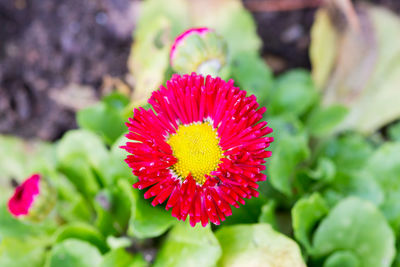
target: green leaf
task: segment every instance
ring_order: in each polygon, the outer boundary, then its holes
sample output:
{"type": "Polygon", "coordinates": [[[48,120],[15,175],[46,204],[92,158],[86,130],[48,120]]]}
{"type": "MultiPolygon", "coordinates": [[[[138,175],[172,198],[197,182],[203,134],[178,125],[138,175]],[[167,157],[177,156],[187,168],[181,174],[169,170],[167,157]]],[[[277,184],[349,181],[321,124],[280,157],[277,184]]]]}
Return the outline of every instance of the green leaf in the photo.
{"type": "Polygon", "coordinates": [[[356,256],[350,251],[338,251],[329,256],[329,257],[324,263],[324,267],[358,267],[360,266],[360,262],[356,256]]]}
{"type": "Polygon", "coordinates": [[[389,127],[388,132],[389,136],[392,141],[395,141],[400,142],[400,122],[398,122],[393,125],[389,127]]]}
{"type": "Polygon", "coordinates": [[[257,97],[257,101],[262,104],[267,99],[270,89],[272,85],[272,73],[269,68],[261,58],[257,55],[250,53],[245,53],[243,52],[236,55],[232,60],[231,74],[233,78],[240,88],[247,91],[249,95],[253,94],[257,97]]]}
{"type": "Polygon", "coordinates": [[[264,118],[268,123],[268,124],[273,130],[272,136],[274,137],[274,141],[269,148],[272,152],[272,156],[269,162],[266,163],[267,169],[267,175],[270,179],[268,180],[271,184],[273,188],[289,196],[292,194],[292,185],[296,177],[298,164],[309,157],[310,152],[308,146],[308,138],[303,129],[301,122],[292,114],[285,114],[278,117],[272,117],[264,118]]]}
{"type": "Polygon", "coordinates": [[[117,92],[113,92],[103,97],[102,102],[107,106],[112,109],[118,111],[123,112],[125,109],[129,104],[129,99],[127,96],[117,92]]]}
{"type": "Polygon", "coordinates": [[[59,160],[59,169],[68,177],[78,190],[90,198],[94,196],[100,188],[101,184],[108,184],[107,177],[100,176],[100,166],[106,162],[108,157],[107,151],[104,145],[101,141],[98,136],[88,131],[82,130],[73,130],[66,133],[58,144],[57,149],[57,156],[59,160]]]}
{"type": "Polygon", "coordinates": [[[334,163],[328,158],[322,157],[318,158],[318,159],[316,168],[314,170],[310,169],[306,171],[308,177],[312,178],[312,179],[321,181],[329,183],[330,182],[334,179],[336,172],[336,167],[334,163]]]}
{"type": "Polygon", "coordinates": [[[372,156],[369,160],[367,164],[367,170],[373,174],[375,178],[383,188],[387,191],[396,191],[400,190],[400,143],[395,143],[387,142],[378,149],[372,156]]]}
{"type": "Polygon", "coordinates": [[[309,72],[304,70],[292,70],[278,77],[269,98],[270,101],[268,106],[270,114],[278,115],[284,113],[289,113],[300,116],[310,109],[317,99],[317,92],[314,86],[309,72]]]}
{"type": "Polygon", "coordinates": [[[26,223],[12,217],[7,208],[6,205],[1,205],[0,208],[0,242],[1,244],[1,239],[5,237],[17,237],[21,238],[25,236],[31,235],[40,234],[41,232],[38,227],[34,227],[32,224],[26,223]]]}
{"type": "MultiPolygon", "coordinates": [[[[197,25],[204,25],[213,28],[227,40],[229,54],[234,58],[238,54],[242,52],[258,53],[262,43],[256,31],[256,24],[250,12],[243,7],[241,1],[236,0],[232,1],[222,1],[214,6],[211,10],[208,5],[205,5],[204,12],[209,11],[207,16],[200,15],[195,23],[197,25]]],[[[210,1],[213,5],[216,1],[210,1]]]]}
{"type": "Polygon", "coordinates": [[[162,207],[155,207],[151,206],[150,202],[144,200],[142,195],[139,195],[138,189],[131,189],[134,190],[134,196],[136,199],[136,211],[132,215],[129,224],[128,232],[134,236],[140,238],[147,238],[159,236],[168,230],[172,225],[176,223],[176,219],[167,211],[162,207]]]}
{"type": "Polygon", "coordinates": [[[138,254],[137,255],[133,255],[127,252],[122,248],[118,248],[120,249],[113,250],[108,253],[104,255],[103,261],[100,266],[101,267],[146,267],[147,265],[146,261],[138,254]]]}
{"type": "Polygon", "coordinates": [[[93,216],[91,206],[77,190],[70,181],[63,177],[57,180],[56,188],[58,189],[58,199],[56,204],[56,208],[57,212],[65,221],[69,222],[74,221],[78,221],[87,222],[91,220],[93,216]]]}
{"type": "Polygon", "coordinates": [[[264,266],[297,267],[305,267],[300,250],[296,243],[287,237],[273,230],[271,226],[266,224],[255,224],[251,225],[238,225],[225,227],[218,231],[216,235],[222,247],[222,256],[217,266],[245,266],[249,267],[264,266]]]}
{"type": "Polygon", "coordinates": [[[267,203],[263,205],[261,209],[261,213],[259,217],[259,223],[266,223],[271,225],[274,229],[278,229],[278,226],[275,213],[276,205],[277,205],[275,201],[271,200],[267,202],[267,203]]]}
{"type": "Polygon", "coordinates": [[[363,168],[366,162],[369,158],[373,151],[372,146],[363,136],[356,134],[347,134],[338,138],[334,138],[330,139],[323,145],[320,153],[320,157],[324,157],[328,158],[334,162],[337,170],[337,172],[346,172],[357,171],[363,168]]]}
{"type": "Polygon", "coordinates": [[[398,233],[400,229],[400,194],[396,191],[392,191],[386,193],[384,202],[382,203],[380,208],[387,219],[396,233],[398,233]]]}
{"type": "Polygon", "coordinates": [[[385,199],[382,205],[382,209],[386,217],[397,232],[400,228],[400,178],[400,143],[391,142],[387,142],[377,150],[375,152],[367,162],[366,171],[371,174],[372,174],[375,180],[382,188],[385,194],[385,199]]]}
{"type": "Polygon", "coordinates": [[[398,252],[396,256],[395,261],[393,263],[392,267],[400,267],[400,253],[398,252]]]}
{"type": "Polygon", "coordinates": [[[102,232],[104,236],[112,235],[116,235],[125,233],[128,225],[130,214],[131,207],[129,199],[121,192],[120,188],[114,186],[104,189],[97,194],[94,204],[96,211],[97,216],[95,223],[96,227],[102,232]]]}
{"type": "Polygon", "coordinates": [[[360,262],[360,266],[364,266],[389,267],[394,258],[395,250],[395,237],[390,227],[384,217],[376,207],[370,202],[356,198],[351,197],[341,201],[331,210],[329,214],[321,223],[314,234],[313,244],[314,252],[313,250],[314,257],[318,258],[329,255],[338,250],[351,250],[357,257],[360,262]]]}
{"type": "Polygon", "coordinates": [[[126,159],[128,153],[125,150],[120,148],[120,146],[125,145],[128,140],[123,134],[119,139],[118,138],[112,146],[109,156],[106,161],[100,167],[100,171],[104,177],[109,178],[107,179],[111,184],[116,184],[119,179],[127,179],[133,183],[137,181],[137,177],[132,174],[132,170],[129,168],[128,164],[126,164],[124,160],[126,159]]]}
{"type": "Polygon", "coordinates": [[[102,137],[105,142],[110,145],[114,143],[116,139],[120,137],[122,133],[127,130],[122,115],[116,110],[108,105],[104,103],[99,103],[94,106],[90,107],[80,110],[77,114],[77,119],[78,125],[82,128],[87,130],[92,131],[102,137]]]}
{"type": "Polygon", "coordinates": [[[274,188],[287,195],[290,196],[292,195],[292,185],[296,171],[297,166],[302,162],[307,159],[310,155],[310,151],[308,145],[308,140],[305,134],[300,135],[289,136],[284,139],[282,139],[275,145],[271,159],[269,165],[268,174],[269,172],[270,181],[274,188]]]}
{"type": "Polygon", "coordinates": [[[46,267],[88,267],[99,266],[102,261],[102,257],[97,248],[86,242],[80,240],[74,239],[68,239],[61,243],[56,244],[52,249],[50,253],[46,263],[46,267]]]}
{"type": "Polygon", "coordinates": [[[138,238],[147,238],[156,237],[161,235],[165,232],[175,223],[176,223],[176,219],[168,212],[161,207],[153,207],[150,202],[145,200],[142,194],[140,194],[138,189],[134,189],[130,183],[125,180],[119,180],[118,185],[123,193],[131,203],[131,216],[129,222],[128,234],[134,236],[138,238]]]}
{"type": "Polygon", "coordinates": [[[23,266],[38,267],[42,267],[45,261],[46,245],[49,245],[42,239],[35,239],[27,237],[23,239],[11,238],[7,238],[1,239],[0,244],[0,266],[5,267],[16,267],[23,266]]]}
{"type": "Polygon", "coordinates": [[[384,200],[384,192],[379,184],[375,180],[371,173],[364,170],[354,171],[350,173],[340,173],[336,175],[335,180],[331,186],[328,190],[336,190],[341,199],[350,196],[355,196],[365,200],[368,200],[376,205],[380,205],[384,200]]]}
{"type": "Polygon", "coordinates": [[[98,230],[94,227],[88,224],[82,223],[72,223],[63,226],[55,233],[54,237],[54,241],[57,243],[63,242],[64,240],[71,239],[77,239],[81,240],[86,241],[97,247],[101,252],[107,252],[108,248],[107,244],[104,238],[98,230]]]}
{"type": "Polygon", "coordinates": [[[316,108],[310,115],[307,120],[307,127],[311,135],[321,137],[319,136],[324,136],[329,134],[333,132],[334,127],[338,125],[345,117],[347,115],[348,111],[346,107],[341,105],[333,105],[333,106],[322,108],[316,108]]]}
{"type": "Polygon", "coordinates": [[[221,254],[221,250],[218,241],[209,227],[204,228],[200,225],[192,227],[187,223],[179,223],[169,233],[158,254],[155,262],[153,266],[156,267],[181,267],[194,267],[198,266],[200,267],[215,266],[215,265],[221,254]]]}
{"type": "Polygon", "coordinates": [[[257,223],[259,218],[262,206],[267,202],[266,198],[261,195],[260,196],[256,198],[246,199],[245,202],[245,207],[241,207],[237,208],[232,207],[232,215],[227,217],[225,221],[223,223],[224,227],[226,225],[231,225],[240,223],[244,224],[249,223],[257,223]]]}
{"type": "Polygon", "coordinates": [[[304,134],[304,128],[302,124],[297,117],[291,114],[283,114],[280,116],[271,116],[265,115],[263,119],[268,122],[268,126],[272,128],[273,130],[272,136],[274,137],[274,142],[270,146],[273,147],[282,140],[288,137],[297,135],[304,134]]]}
{"type": "Polygon", "coordinates": [[[293,208],[291,213],[292,215],[294,235],[299,242],[306,247],[307,251],[310,252],[311,250],[311,244],[310,239],[313,229],[320,219],[324,217],[329,211],[328,207],[324,200],[318,193],[315,193],[310,196],[304,197],[297,201],[293,208]]]}

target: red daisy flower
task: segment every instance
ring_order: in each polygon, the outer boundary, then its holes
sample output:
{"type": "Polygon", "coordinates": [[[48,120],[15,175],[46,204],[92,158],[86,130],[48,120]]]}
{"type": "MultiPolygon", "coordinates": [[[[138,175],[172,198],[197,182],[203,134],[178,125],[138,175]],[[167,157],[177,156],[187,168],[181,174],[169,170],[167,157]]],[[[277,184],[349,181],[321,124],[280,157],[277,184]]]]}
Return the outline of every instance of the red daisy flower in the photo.
{"type": "Polygon", "coordinates": [[[230,205],[238,208],[239,204],[245,204],[244,198],[258,197],[258,182],[266,180],[266,176],[261,171],[265,169],[265,158],[270,157],[271,152],[265,150],[274,139],[265,135],[272,132],[265,121],[260,122],[266,109],[265,107],[260,108],[254,95],[246,97],[246,92],[234,86],[232,80],[226,82],[220,78],[204,77],[194,73],[190,75],[175,75],[163,86],[153,93],[149,101],[154,110],[135,109],[133,118],[129,118],[127,139],[133,140],[122,147],[131,154],[125,160],[139,180],[133,187],[142,189],[150,187],[144,195],[145,198],[155,197],[152,202],[153,207],[167,200],[166,209],[172,209],[172,215],[180,220],[185,220],[189,214],[192,227],[199,222],[205,227],[209,221],[217,225],[232,213],[230,205]]]}

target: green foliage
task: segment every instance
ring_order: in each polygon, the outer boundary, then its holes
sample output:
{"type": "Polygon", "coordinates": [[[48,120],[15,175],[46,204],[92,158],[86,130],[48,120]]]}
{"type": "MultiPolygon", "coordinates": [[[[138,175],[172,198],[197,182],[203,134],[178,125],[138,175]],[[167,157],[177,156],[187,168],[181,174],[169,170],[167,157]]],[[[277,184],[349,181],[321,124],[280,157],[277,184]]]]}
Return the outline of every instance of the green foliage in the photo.
{"type": "Polygon", "coordinates": [[[393,232],[381,212],[371,203],[354,197],[350,197],[342,200],[330,211],[328,216],[323,220],[315,232],[313,240],[313,257],[321,257],[326,256],[338,250],[352,251],[360,263],[360,266],[390,266],[394,257],[395,249],[395,238],[393,232]]]}
{"type": "Polygon", "coordinates": [[[10,213],[8,211],[6,206],[2,205],[1,207],[0,205],[0,240],[5,237],[17,237],[21,238],[25,236],[28,236],[37,235],[41,233],[40,229],[37,226],[36,228],[30,227],[30,225],[20,221],[12,217],[10,213]]]}
{"type": "Polygon", "coordinates": [[[42,267],[45,261],[46,243],[43,239],[33,238],[27,238],[23,239],[11,238],[5,238],[1,240],[0,245],[0,266],[5,267],[27,266],[38,267],[42,267]]]}
{"type": "Polygon", "coordinates": [[[296,173],[296,169],[300,163],[307,159],[310,155],[310,151],[307,142],[308,140],[306,134],[300,134],[292,136],[290,135],[285,138],[280,140],[279,143],[275,144],[274,153],[274,157],[271,158],[269,166],[269,172],[271,180],[272,185],[278,190],[284,193],[289,196],[293,193],[291,189],[296,173]],[[286,159],[283,162],[282,159],[286,159]]]}
{"type": "Polygon", "coordinates": [[[238,86],[248,92],[248,95],[254,94],[256,96],[259,103],[265,103],[268,93],[271,88],[272,82],[272,74],[270,70],[263,60],[256,55],[248,52],[247,53],[241,52],[235,56],[232,60],[231,74],[238,86]]]}
{"type": "Polygon", "coordinates": [[[268,106],[271,114],[291,113],[297,116],[300,116],[310,109],[317,99],[317,92],[314,86],[309,72],[305,70],[292,70],[280,76],[275,82],[274,87],[269,98],[270,101],[268,106]]]}
{"type": "Polygon", "coordinates": [[[129,200],[131,204],[131,216],[129,222],[128,234],[138,238],[147,238],[159,236],[169,229],[176,221],[167,211],[160,207],[152,207],[149,201],[144,200],[142,195],[137,190],[133,190],[129,183],[124,180],[120,180],[118,184],[121,190],[129,200]]]}
{"type": "Polygon", "coordinates": [[[99,190],[102,184],[106,184],[107,182],[99,177],[100,173],[99,172],[101,164],[107,159],[107,152],[105,147],[100,138],[96,135],[88,131],[82,130],[75,130],[67,133],[60,141],[57,148],[57,155],[59,162],[59,167],[60,171],[66,174],[66,175],[79,191],[88,197],[93,197],[99,190]]]}
{"type": "Polygon", "coordinates": [[[344,119],[347,114],[347,109],[343,106],[338,105],[334,106],[331,106],[327,108],[318,108],[314,110],[310,116],[307,121],[307,126],[311,135],[316,136],[323,136],[332,131],[336,125],[337,125],[344,119]]]}
{"type": "Polygon", "coordinates": [[[360,260],[355,256],[353,252],[349,251],[338,251],[329,256],[327,260],[324,263],[324,267],[356,267],[361,266],[360,264],[360,260]]]}
{"type": "Polygon", "coordinates": [[[203,267],[214,266],[221,255],[221,248],[216,238],[209,227],[203,228],[200,224],[193,228],[188,223],[179,223],[169,233],[157,256],[154,266],[157,267],[180,267],[178,266],[187,267],[194,267],[199,266],[203,267]]]}
{"type": "Polygon", "coordinates": [[[400,142],[400,122],[395,123],[394,125],[390,126],[389,131],[388,129],[389,135],[390,139],[394,141],[400,142]]]}
{"type": "Polygon", "coordinates": [[[270,225],[266,224],[255,224],[253,225],[238,225],[225,227],[218,231],[216,235],[222,247],[222,256],[219,262],[218,266],[247,266],[251,267],[262,266],[305,267],[299,248],[294,241],[279,233],[274,231],[270,225]]]}
{"type": "Polygon", "coordinates": [[[86,242],[75,239],[68,239],[60,243],[56,244],[52,249],[47,259],[46,267],[86,267],[99,266],[102,261],[102,257],[100,253],[97,248],[90,244],[86,242]]]}
{"type": "Polygon", "coordinates": [[[309,197],[305,197],[296,202],[292,210],[293,226],[295,236],[297,240],[305,246],[308,252],[311,252],[312,248],[310,240],[310,235],[313,228],[318,222],[322,218],[327,214],[329,210],[327,205],[322,197],[317,193],[315,193],[309,197]]]}
{"type": "Polygon", "coordinates": [[[107,251],[108,247],[103,237],[99,231],[94,227],[88,224],[80,223],[71,223],[60,228],[56,231],[54,235],[54,239],[56,243],[62,242],[67,239],[71,239],[72,238],[81,240],[86,241],[97,247],[103,253],[107,251]]]}
{"type": "Polygon", "coordinates": [[[104,257],[100,267],[145,267],[147,266],[147,262],[143,259],[141,255],[137,254],[138,255],[133,255],[124,250],[125,249],[119,248],[121,249],[116,249],[104,255],[104,257]]]}
{"type": "Polygon", "coordinates": [[[129,101],[126,97],[115,93],[110,95],[109,95],[101,102],[91,107],[86,108],[78,112],[77,117],[77,121],[80,127],[94,132],[102,137],[106,144],[110,145],[114,143],[126,130],[126,128],[124,124],[125,120],[121,115],[129,101]]]}
{"type": "Polygon", "coordinates": [[[274,229],[278,229],[278,227],[275,213],[276,209],[276,202],[274,201],[268,201],[267,203],[262,206],[261,211],[259,218],[259,222],[262,223],[270,224],[274,229]]]}

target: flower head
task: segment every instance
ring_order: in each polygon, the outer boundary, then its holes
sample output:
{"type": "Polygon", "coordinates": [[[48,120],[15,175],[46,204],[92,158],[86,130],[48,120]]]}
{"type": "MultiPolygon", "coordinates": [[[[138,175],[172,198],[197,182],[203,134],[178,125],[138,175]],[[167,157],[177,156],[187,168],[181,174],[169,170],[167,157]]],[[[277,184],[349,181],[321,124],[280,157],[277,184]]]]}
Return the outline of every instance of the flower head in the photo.
{"type": "Polygon", "coordinates": [[[27,219],[33,221],[39,221],[46,217],[51,210],[54,206],[55,202],[55,196],[54,192],[47,182],[38,174],[34,174],[17,187],[13,195],[8,202],[8,207],[9,211],[14,217],[27,219]]]}
{"type": "Polygon", "coordinates": [[[220,78],[204,77],[194,73],[190,75],[175,75],[167,82],[166,87],[161,86],[159,90],[154,91],[149,101],[154,110],[135,109],[133,118],[129,118],[127,139],[133,140],[122,147],[129,152],[126,161],[139,180],[133,187],[140,189],[149,188],[144,195],[145,198],[155,197],[152,201],[153,206],[163,203],[167,200],[166,209],[172,209],[172,216],[184,221],[189,215],[191,226],[200,221],[204,227],[210,221],[217,225],[232,213],[230,205],[236,207],[245,203],[244,199],[258,196],[258,182],[266,180],[266,176],[261,171],[265,169],[265,158],[270,157],[271,153],[265,150],[274,139],[265,136],[272,132],[265,121],[260,122],[266,109],[260,108],[254,95],[246,97],[246,92],[234,86],[232,80],[226,82],[220,78]]]}
{"type": "Polygon", "coordinates": [[[191,28],[178,36],[172,46],[170,54],[170,63],[173,69],[179,73],[184,73],[197,72],[201,74],[208,74],[217,75],[226,64],[227,52],[227,46],[222,37],[215,33],[212,29],[206,28],[191,28]]]}

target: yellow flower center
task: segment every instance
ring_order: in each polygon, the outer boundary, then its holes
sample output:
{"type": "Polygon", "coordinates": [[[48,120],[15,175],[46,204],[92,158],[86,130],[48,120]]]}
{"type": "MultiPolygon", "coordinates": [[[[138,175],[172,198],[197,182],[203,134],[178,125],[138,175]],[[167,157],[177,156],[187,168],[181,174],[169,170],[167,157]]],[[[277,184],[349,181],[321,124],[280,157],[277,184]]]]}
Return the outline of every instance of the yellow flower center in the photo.
{"type": "Polygon", "coordinates": [[[223,153],[221,148],[219,145],[219,139],[217,133],[209,122],[204,122],[206,123],[187,125],[180,125],[176,133],[170,136],[169,140],[167,142],[171,147],[173,151],[173,155],[177,158],[177,163],[170,168],[182,179],[185,179],[190,173],[197,183],[202,184],[206,181],[205,175],[210,175],[210,172],[215,171],[217,168],[223,153]]]}

